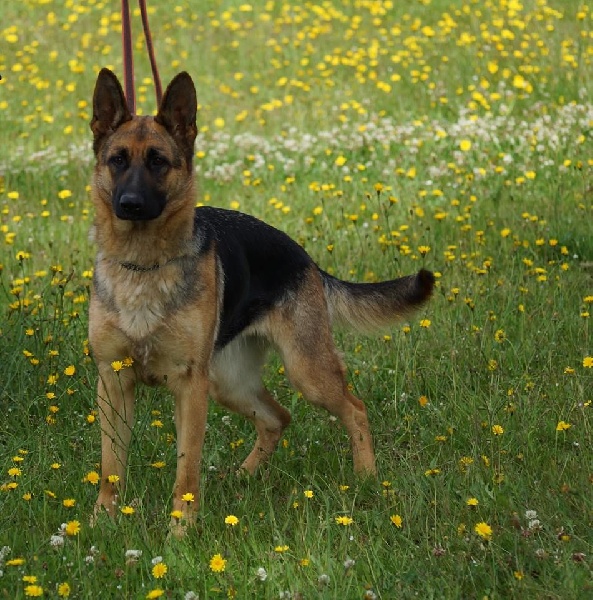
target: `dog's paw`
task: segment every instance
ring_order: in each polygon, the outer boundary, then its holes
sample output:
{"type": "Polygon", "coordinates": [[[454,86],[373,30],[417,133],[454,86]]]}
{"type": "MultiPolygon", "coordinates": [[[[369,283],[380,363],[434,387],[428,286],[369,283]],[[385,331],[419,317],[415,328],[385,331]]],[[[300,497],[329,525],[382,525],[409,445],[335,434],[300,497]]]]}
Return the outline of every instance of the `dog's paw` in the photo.
{"type": "Polygon", "coordinates": [[[172,518],[170,522],[169,529],[169,536],[179,540],[184,538],[186,536],[188,529],[188,524],[178,519],[172,518]]]}
{"type": "Polygon", "coordinates": [[[94,506],[93,514],[90,519],[90,523],[91,527],[94,527],[102,514],[107,514],[110,518],[114,518],[117,510],[118,500],[118,494],[112,494],[106,495],[104,494],[100,494],[94,506]]]}
{"type": "Polygon", "coordinates": [[[109,511],[106,506],[97,502],[94,507],[92,515],[90,516],[89,523],[90,527],[95,527],[100,520],[106,516],[113,520],[113,511],[109,511]]]}

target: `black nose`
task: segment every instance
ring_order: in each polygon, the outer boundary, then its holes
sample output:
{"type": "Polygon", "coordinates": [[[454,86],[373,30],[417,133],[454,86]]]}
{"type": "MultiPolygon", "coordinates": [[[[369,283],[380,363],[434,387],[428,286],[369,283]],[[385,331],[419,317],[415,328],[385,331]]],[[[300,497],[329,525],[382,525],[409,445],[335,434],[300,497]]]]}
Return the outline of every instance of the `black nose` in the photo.
{"type": "Polygon", "coordinates": [[[122,214],[131,217],[139,217],[141,214],[144,207],[144,202],[142,197],[135,193],[125,193],[120,197],[119,206],[122,214]]]}

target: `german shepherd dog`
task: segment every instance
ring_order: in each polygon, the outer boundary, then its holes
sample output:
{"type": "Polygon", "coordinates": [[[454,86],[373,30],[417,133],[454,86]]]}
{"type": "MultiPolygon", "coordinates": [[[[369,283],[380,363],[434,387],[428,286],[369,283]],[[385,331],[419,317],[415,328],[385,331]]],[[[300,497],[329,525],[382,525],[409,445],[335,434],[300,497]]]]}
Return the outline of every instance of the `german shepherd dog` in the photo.
{"type": "Polygon", "coordinates": [[[434,276],[428,271],[378,283],[352,283],[339,280],[320,269],[300,245],[280,231],[246,214],[212,207],[195,207],[194,171],[192,165],[196,133],[196,92],[190,75],[180,72],[168,86],[156,116],[133,116],[128,110],[120,82],[112,72],[104,68],[98,75],[93,100],[92,128],[96,161],[92,183],[95,218],[92,236],[98,248],[90,306],[89,339],[99,374],[98,387],[102,450],[102,473],[95,514],[103,508],[112,516],[125,484],[127,455],[134,419],[135,384],[164,385],[174,394],[177,438],[177,468],[173,494],[173,510],[183,517],[172,521],[173,528],[195,521],[197,499],[209,395],[221,404],[253,421],[258,439],[241,467],[251,474],[270,457],[292,417],[262,384],[261,371],[269,346],[277,349],[290,382],[310,401],[339,418],[350,436],[355,473],[376,474],[375,459],[365,405],[347,389],[345,368],[332,340],[331,325],[338,322],[362,331],[383,328],[425,302],[433,292],[434,276]],[[116,362],[128,358],[129,367],[118,370],[116,362]]]}

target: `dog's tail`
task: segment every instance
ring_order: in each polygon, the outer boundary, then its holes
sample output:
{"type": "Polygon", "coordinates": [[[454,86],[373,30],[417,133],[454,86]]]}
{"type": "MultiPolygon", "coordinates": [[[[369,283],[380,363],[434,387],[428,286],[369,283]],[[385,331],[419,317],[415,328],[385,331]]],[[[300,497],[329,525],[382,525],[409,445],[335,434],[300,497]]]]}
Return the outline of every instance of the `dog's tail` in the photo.
{"type": "Polygon", "coordinates": [[[384,329],[426,302],[432,294],[435,280],[433,272],[423,269],[416,274],[377,283],[357,283],[342,281],[322,271],[326,297],[333,325],[346,326],[360,332],[371,332],[384,329]]]}

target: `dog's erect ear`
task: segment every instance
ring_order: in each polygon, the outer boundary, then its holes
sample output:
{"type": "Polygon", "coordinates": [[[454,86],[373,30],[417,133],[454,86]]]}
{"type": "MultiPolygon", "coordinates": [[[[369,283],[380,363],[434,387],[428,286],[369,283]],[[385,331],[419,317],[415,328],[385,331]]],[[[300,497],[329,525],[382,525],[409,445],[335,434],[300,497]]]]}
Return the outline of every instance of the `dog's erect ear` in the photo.
{"type": "Polygon", "coordinates": [[[188,168],[191,164],[194,152],[194,144],[197,133],[196,119],[197,105],[196,90],[190,75],[186,72],[180,72],[171,82],[166,90],[158,113],[154,121],[163,126],[174,139],[181,149],[184,155],[188,168]]]}
{"type": "Polygon", "coordinates": [[[93,96],[93,117],[90,126],[94,136],[93,148],[96,156],[103,141],[124,123],[132,119],[121,85],[114,73],[108,69],[103,68],[98,75],[93,96]]]}

